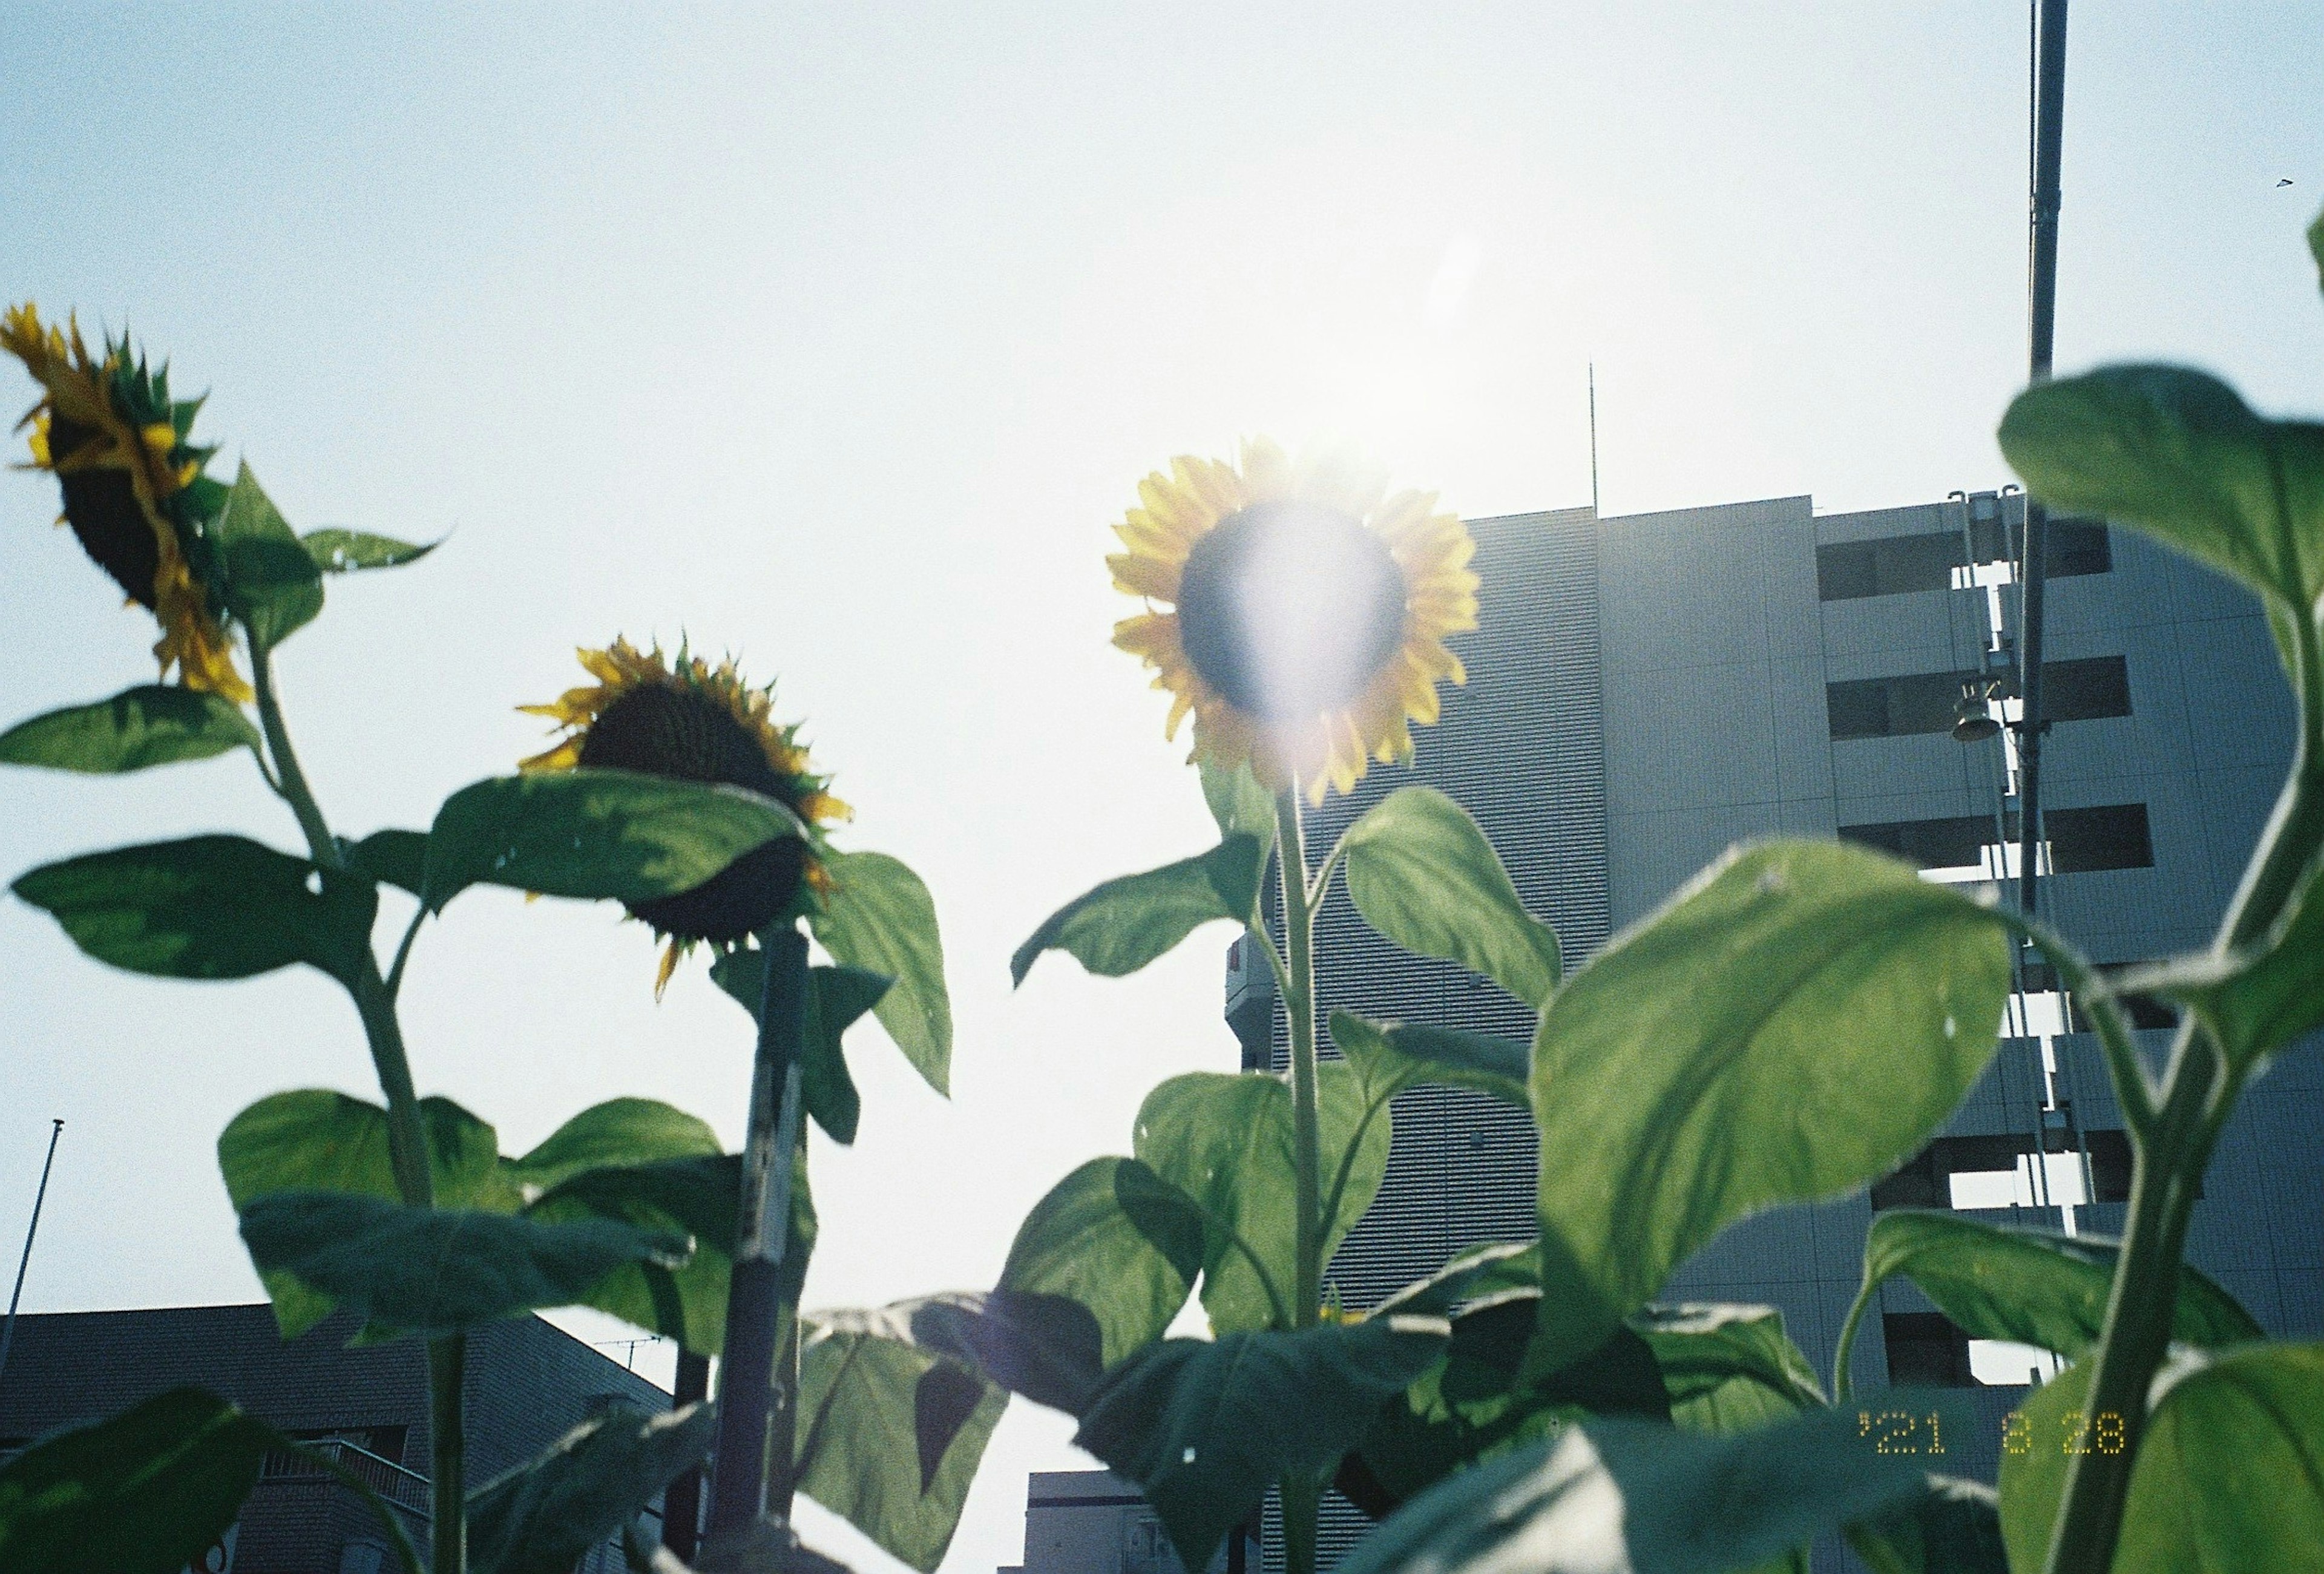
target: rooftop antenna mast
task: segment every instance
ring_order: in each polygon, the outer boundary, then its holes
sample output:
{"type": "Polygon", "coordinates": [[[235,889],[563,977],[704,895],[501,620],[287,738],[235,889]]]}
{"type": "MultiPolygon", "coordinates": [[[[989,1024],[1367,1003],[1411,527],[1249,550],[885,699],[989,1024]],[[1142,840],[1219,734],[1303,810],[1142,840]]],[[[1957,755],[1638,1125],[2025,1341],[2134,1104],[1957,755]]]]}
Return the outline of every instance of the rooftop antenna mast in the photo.
{"type": "Polygon", "coordinates": [[[1594,388],[1594,361],[1588,363],[1589,416],[1592,512],[1595,517],[1600,512],[1597,427],[1594,388]]]}
{"type": "Polygon", "coordinates": [[[4,1376],[17,1316],[18,1307],[58,1143],[64,1122],[60,1117],[52,1119],[52,1130],[22,1256],[5,1322],[0,1322],[0,1376],[4,1376]]]}

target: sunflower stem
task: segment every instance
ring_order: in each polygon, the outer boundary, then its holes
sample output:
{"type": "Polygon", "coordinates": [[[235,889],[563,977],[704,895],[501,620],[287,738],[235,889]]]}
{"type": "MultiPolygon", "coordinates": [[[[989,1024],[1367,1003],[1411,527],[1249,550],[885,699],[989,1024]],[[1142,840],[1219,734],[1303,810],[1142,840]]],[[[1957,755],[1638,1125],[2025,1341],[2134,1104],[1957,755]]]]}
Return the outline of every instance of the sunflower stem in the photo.
{"type": "Polygon", "coordinates": [[[1285,997],[1289,1021],[1296,1182],[1296,1271],[1293,1312],[1296,1328],[1314,1326],[1319,1320],[1322,1240],[1312,912],[1308,901],[1301,806],[1296,780],[1277,796],[1278,856],[1287,954],[1287,978],[1285,997]]]}
{"type": "MultiPolygon", "coordinates": [[[[430,1158],[426,1133],[395,1008],[395,991],[367,949],[352,991],[388,1110],[390,1163],[401,1201],[410,1208],[434,1207],[430,1158]]],[[[429,1342],[432,1574],[465,1574],[464,1336],[453,1335],[429,1342]]],[[[251,641],[254,691],[265,741],[273,759],[275,788],[293,811],[318,867],[344,875],[346,861],[297,759],[273,684],[270,649],[255,637],[251,641]]],[[[418,920],[416,916],[394,962],[397,985],[418,920]]]]}

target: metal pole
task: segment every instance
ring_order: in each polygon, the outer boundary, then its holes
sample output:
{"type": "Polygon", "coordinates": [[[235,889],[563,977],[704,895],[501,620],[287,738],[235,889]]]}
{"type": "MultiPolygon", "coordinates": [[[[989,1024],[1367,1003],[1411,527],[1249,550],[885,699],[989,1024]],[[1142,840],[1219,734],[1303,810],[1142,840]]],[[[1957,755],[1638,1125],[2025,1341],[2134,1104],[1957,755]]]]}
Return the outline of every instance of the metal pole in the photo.
{"type": "Polygon", "coordinates": [[[1588,364],[1590,452],[1592,492],[1592,512],[1595,517],[1600,511],[1600,497],[1598,456],[1598,437],[1594,388],[1594,361],[1588,364]]]}
{"type": "Polygon", "coordinates": [[[18,1308],[58,1143],[64,1122],[60,1118],[53,1118],[51,1136],[37,1190],[34,1206],[5,1322],[0,1324],[0,1376],[4,1376],[17,1316],[18,1308]]]}
{"type": "MultiPolygon", "coordinates": [[[[2061,203],[2061,176],[2067,0],[2036,0],[2028,331],[2028,381],[2036,384],[2049,381],[2052,370],[2059,217],[2061,203]]],[[[2041,712],[2046,571],[2046,511],[2029,497],[2026,506],[2021,589],[2020,687],[2021,911],[2030,916],[2036,911],[2037,852],[2040,844],[2039,770],[2043,723],[2041,712]]]]}
{"type": "MultiPolygon", "coordinates": [[[[737,1251],[733,1268],[718,1387],[718,1435],[706,1535],[746,1530],[759,1518],[764,1505],[770,1418],[775,1412],[772,1382],[780,1307],[779,1284],[788,1238],[792,1167],[800,1133],[800,1062],[808,982],[806,941],[794,924],[786,921],[760,936],[764,972],[749,1128],[743,1158],[737,1251]]],[[[774,1441],[788,1450],[790,1439],[774,1441]]]]}
{"type": "MultiPolygon", "coordinates": [[[[662,1544],[674,1555],[689,1566],[694,1563],[698,1538],[702,1472],[698,1466],[678,1477],[665,1493],[662,1544]]],[[[673,1387],[672,1406],[679,1409],[706,1397],[708,1392],[708,1358],[681,1348],[678,1353],[673,1387]]]]}

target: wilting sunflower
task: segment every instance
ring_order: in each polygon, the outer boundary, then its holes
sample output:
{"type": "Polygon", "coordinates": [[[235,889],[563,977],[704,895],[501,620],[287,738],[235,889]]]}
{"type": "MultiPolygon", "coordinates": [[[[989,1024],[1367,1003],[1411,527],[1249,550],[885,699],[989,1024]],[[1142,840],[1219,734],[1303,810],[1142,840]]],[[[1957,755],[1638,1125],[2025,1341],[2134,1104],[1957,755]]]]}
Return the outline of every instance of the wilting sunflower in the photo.
{"type": "Polygon", "coordinates": [[[556,747],[520,762],[525,771],[567,770],[580,767],[638,771],[679,780],[734,785],[776,799],[797,813],[816,844],[788,837],[764,843],[694,889],[632,906],[630,912],[668,940],[655,987],[658,997],[681,958],[696,943],[731,947],[796,906],[802,892],[827,889],[827,875],[818,857],[820,825],[852,818],[852,809],[825,790],[828,778],[814,774],[796,723],[781,725],[770,719],[773,688],[753,689],[743,682],[731,658],[715,668],[682,649],[667,664],[658,646],[643,653],[619,639],[605,649],[580,649],[578,659],[597,683],[570,689],[555,702],[520,709],[555,719],[567,732],[556,747]]]}
{"type": "Polygon", "coordinates": [[[1370,767],[1411,758],[1410,723],[1433,724],[1440,715],[1436,683],[1466,681],[1462,665],[1443,642],[1448,635],[1477,627],[1472,540],[1456,515],[1436,511],[1434,494],[1406,490],[1388,496],[1379,473],[1335,457],[1295,467],[1273,442],[1246,440],[1238,464],[1182,456],[1139,484],[1140,503],[1114,529],[1128,550],[1107,558],[1117,589],[1147,600],[1149,611],[1117,624],[1113,643],[1157,670],[1154,686],[1174,694],[1167,736],[1192,712],[1194,758],[1226,767],[1247,761],[1261,783],[1278,792],[1296,780],[1318,805],[1328,788],[1348,793],[1370,767]]]}
{"type": "Polygon", "coordinates": [[[200,473],[214,449],[192,446],[188,438],[200,400],[171,401],[165,367],[156,373],[133,354],[127,338],[107,341],[102,361],[89,355],[76,324],[45,327],[30,302],[0,317],[0,346],[19,358],[45,391],[18,427],[30,426],[31,465],[57,475],[63,493],[63,515],[88,553],[136,603],[154,612],[163,634],[154,648],[164,678],[175,666],[185,686],[246,702],[252,693],[237,673],[212,582],[208,527],[224,506],[225,488],[200,473]]]}

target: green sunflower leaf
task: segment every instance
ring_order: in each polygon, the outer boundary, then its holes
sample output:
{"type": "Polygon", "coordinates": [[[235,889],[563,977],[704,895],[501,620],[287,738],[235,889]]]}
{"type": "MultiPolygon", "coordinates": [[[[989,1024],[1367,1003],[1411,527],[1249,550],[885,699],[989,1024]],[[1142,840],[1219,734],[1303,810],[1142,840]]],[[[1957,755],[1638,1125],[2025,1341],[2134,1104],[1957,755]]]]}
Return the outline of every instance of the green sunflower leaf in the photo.
{"type": "Polygon", "coordinates": [[[414,544],[375,534],[333,528],[309,532],[300,539],[318,569],[325,573],[342,573],[396,566],[413,562],[433,551],[442,541],[414,544]]]}
{"type": "Polygon", "coordinates": [[[1387,939],[1419,955],[1447,960],[1490,980],[1517,999],[1539,1009],[1548,1004],[1562,980],[1560,946],[1554,930],[1526,911],[1491,844],[1471,817],[1450,796],[1433,787],[1416,786],[1400,788],[1361,815],[1342,835],[1340,847],[1350,898],[1369,924],[1387,939]]]}
{"type": "Polygon", "coordinates": [[[1093,1314],[1077,1300],[1066,1296],[1001,1289],[991,1292],[953,1292],[913,1299],[884,1309],[919,1347],[953,1358],[1004,1388],[1047,1407],[1078,1416],[1085,1408],[1104,1374],[1102,1335],[1093,1314]]]}
{"type": "Polygon", "coordinates": [[[320,567],[263,492],[249,465],[244,463],[215,527],[228,610],[244,625],[255,645],[269,648],[278,645],[319,613],[324,603],[320,567]]]}
{"type": "Polygon", "coordinates": [[[1109,1373],[1084,1415],[1074,1442],[1138,1485],[1163,1521],[1185,1568],[1204,1569],[1224,1537],[1259,1507],[1268,1488],[1287,1473],[1326,1470],[1363,1435],[1384,1402],[1404,1390],[1444,1355],[1446,1325],[1438,1319],[1398,1318],[1283,1331],[1224,1331],[1214,1340],[1172,1339],[1150,1346],[1109,1373]]]}
{"type": "Polygon", "coordinates": [[[1823,1406],[1826,1402],[1809,1362],[1785,1333],[1781,1312],[1767,1306],[1690,1303],[1643,1308],[1628,1323],[1653,1352],[1669,1401],[1671,1420],[1685,1430],[1716,1433],[1742,1431],[1823,1406]]]}
{"type": "MultiPolygon", "coordinates": [[[[2158,1376],[2132,1477],[2114,1566],[2120,1570],[2200,1569],[2241,1574],[2311,1567],[2324,1535],[2324,1344],[2262,1343],[2215,1354],[2185,1352],[2158,1376]]],[[[2119,1451],[2126,1443],[2123,1417],[2087,1413],[2090,1374],[2077,1364],[2030,1394],[2005,1432],[2000,1470],[2000,1521],[2013,1569],[2043,1568],[2070,1462],[2077,1455],[2119,1451]]]]}
{"type": "Polygon", "coordinates": [[[2010,1574],[1998,1511],[1997,1493],[1983,1482],[1931,1474],[1921,1495],[1898,1503],[1878,1515],[1848,1525],[1844,1532],[1847,1542],[1875,1574],[2010,1574]]]}
{"type": "Polygon", "coordinates": [[[1207,853],[1099,885],[1053,914],[1017,951],[1011,960],[1012,980],[1019,986],[1040,953],[1064,949],[1098,976],[1119,977],[1133,973],[1176,947],[1201,925],[1220,919],[1243,925],[1255,921],[1268,847],[1258,835],[1237,831],[1207,853]]]}
{"type": "Polygon", "coordinates": [[[411,1209],[385,1200],[345,1193],[301,1192],[263,1194],[240,1210],[243,1238],[261,1272],[286,1272],[373,1322],[405,1334],[433,1338],[540,1308],[574,1304],[620,1266],[645,1261],[675,1267],[687,1250],[684,1238],[600,1219],[553,1222],[474,1210],[411,1209]]]}
{"type": "Polygon", "coordinates": [[[1247,764],[1239,763],[1228,770],[1204,760],[1198,768],[1202,788],[1222,840],[1240,833],[1256,837],[1271,851],[1277,829],[1275,796],[1258,782],[1247,764]]]}
{"type": "Polygon", "coordinates": [[[936,1091],[947,1096],[953,1026],[936,909],[927,888],[908,867],[888,854],[863,851],[824,855],[833,888],[808,922],[815,938],[835,961],[894,980],[875,1008],[880,1022],[908,1062],[936,1091]]]}
{"type": "Polygon", "coordinates": [[[259,734],[237,705],[217,695],[170,686],[148,685],[130,688],[106,700],[53,711],[27,720],[0,734],[0,762],[48,768],[92,774],[120,774],[171,763],[211,758],[240,747],[259,752],[259,734]]]}
{"type": "MultiPolygon", "coordinates": [[[[241,1111],[217,1141],[219,1164],[232,1202],[238,1211],[262,1196],[284,1192],[336,1192],[399,1201],[390,1155],[388,1113],[378,1105],[328,1090],[301,1090],[272,1094],[241,1111]]],[[[522,1201],[516,1185],[504,1174],[493,1128],[449,1100],[431,1097],[420,1101],[429,1146],[435,1198],[438,1206],[513,1212],[522,1201]]],[[[336,1302],[288,1273],[262,1270],[262,1281],[269,1293],[283,1338],[295,1338],[327,1316],[336,1302]]]]}
{"type": "Polygon", "coordinates": [[[352,844],[342,843],[349,867],[378,883],[392,885],[417,897],[423,892],[428,837],[425,833],[399,829],[386,829],[374,833],[352,844]]]}
{"type": "Polygon", "coordinates": [[[920,1348],[890,1313],[838,1312],[807,1319],[800,1359],[801,1396],[797,1448],[800,1489],[847,1520],[892,1555],[923,1572],[936,1569],[950,1543],[975,1471],[1008,1400],[1003,1390],[954,1360],[920,1348]]]}
{"type": "MultiPolygon", "coordinates": [[[[2119,1242],[2107,1238],[1990,1224],[1948,1210],[1895,1210],[1876,1215],[1866,1240],[1864,1282],[1858,1306],[1869,1305],[1880,1284],[1901,1274],[1970,1337],[2025,1344],[2078,1359],[2095,1343],[2101,1330],[2119,1254],[2119,1242]]],[[[2230,1294],[2191,1266],[2181,1265],[2172,1338],[2190,1346],[2214,1348],[2260,1339],[2264,1330],[2230,1294]]]]}
{"type": "Polygon", "coordinates": [[[471,885],[484,883],[575,898],[642,902],[689,890],[715,877],[737,858],[770,841],[802,834],[796,815],[774,799],[731,787],[687,782],[633,772],[586,769],[490,778],[465,787],[444,802],[429,833],[423,898],[436,911],[471,885]]]}
{"type": "Polygon", "coordinates": [[[1998,918],[1950,888],[1922,880],[1909,865],[1839,843],[1778,841],[1734,851],[1578,971],[1545,1012],[1533,1054],[1532,1083],[1541,1155],[1539,1193],[1545,1322],[1537,1358],[1553,1365],[1587,1351],[1659,1290],[1675,1266],[1733,1220],[1774,1204],[1833,1196],[1883,1176],[1943,1123],[1991,1060],[2010,973],[2009,946],[1998,918]]]}
{"type": "Polygon", "coordinates": [[[2291,619],[2311,619],[2324,582],[2324,425],[2261,418],[2226,383],[2200,372],[2167,365],[2122,365],[2030,387],[2014,399],[1997,433],[2003,452],[2035,496],[2052,508],[2132,525],[2246,583],[2267,603],[2288,671],[2302,680],[2301,666],[2288,643],[2291,619]]]}
{"type": "Polygon", "coordinates": [[[1205,1259],[1206,1223],[1198,1203],[1135,1158],[1101,1157],[1080,1165],[1047,1192],[1020,1224],[998,1284],[1001,1291],[1068,1297],[1090,1311],[1099,1327],[1102,1365],[1111,1367],[1159,1338],[1184,1305],[1205,1259]]]}
{"type": "Polygon", "coordinates": [[[547,1450],[470,1494],[466,1506],[469,1566],[475,1574],[569,1574],[591,1549],[620,1530],[679,1475],[699,1464],[715,1441],[715,1413],[706,1403],[654,1413],[619,1404],[574,1428],[547,1450]]]}
{"type": "Polygon", "coordinates": [[[369,944],[378,895],[369,881],[327,870],[239,836],[213,834],[112,850],[42,866],[19,878],[12,888],[22,899],[51,914],[85,953],[115,967],[156,976],[201,980],[243,979],[302,962],[313,965],[352,989],[371,961],[369,944]]]}
{"type": "Polygon", "coordinates": [[[547,1190],[586,1170],[632,1166],[659,1162],[717,1156],[721,1151],[717,1138],[707,1123],[667,1103],[638,1098],[621,1098],[600,1103],[573,1117],[528,1153],[506,1165],[516,1181],[547,1190]]]}
{"type": "Polygon", "coordinates": [[[1471,1089],[1521,1108],[1529,1108],[1529,1046],[1479,1033],[1414,1024],[1374,1023],[1339,1008],[1332,1010],[1330,1021],[1331,1041],[1358,1071],[1370,1098],[1384,1098],[1412,1085],[1439,1083],[1471,1089]]]}
{"type": "MultiPolygon", "coordinates": [[[[1271,1072],[1238,1073],[1191,1072],[1169,1079],[1151,1091],[1137,1116],[1134,1149],[1139,1159],[1201,1207],[1208,1225],[1201,1296],[1214,1328],[1222,1331],[1282,1326],[1291,1316],[1296,1284],[1296,1164],[1291,1089],[1271,1072]]],[[[1319,1159],[1327,1214],[1323,1250],[1325,1260],[1370,1206],[1385,1174],[1391,1138],[1389,1113],[1380,1101],[1367,1097],[1355,1072],[1343,1062],[1326,1062],[1318,1068],[1319,1159]],[[1344,1173],[1346,1182],[1334,1197],[1335,1182],[1344,1173]]]]}
{"type": "MultiPolygon", "coordinates": [[[[894,982],[885,975],[845,965],[810,967],[802,1063],[802,1098],[807,1111],[834,1140],[846,1146],[853,1143],[860,1122],[861,1099],[846,1063],[842,1040],[846,1029],[880,1003],[894,982]]],[[[763,953],[752,946],[725,953],[710,968],[714,981],[757,1020],[764,978],[763,953]]]]}
{"type": "MultiPolygon", "coordinates": [[[[1882,1454],[1860,1436],[1857,1415],[1816,1410],[1779,1424],[1726,1436],[1613,1417],[1592,1418],[1461,1472],[1416,1498],[1366,1539],[1340,1567],[1344,1574],[1382,1574],[1410,1568],[1460,1574],[1520,1566],[1541,1574],[1573,1574],[1622,1567],[1650,1574],[1711,1574],[1784,1558],[1817,1535],[1913,1499],[1926,1490],[1925,1468],[1916,1456],[1882,1454]]],[[[1945,1414],[1959,1430],[1973,1424],[1973,1413],[1957,1395],[1914,1395],[1916,1411],[1945,1414]]]]}
{"type": "Polygon", "coordinates": [[[222,1537],[256,1482],[263,1458],[280,1441],[276,1433],[220,1398],[194,1387],[169,1391],[108,1420],[51,1436],[0,1468],[0,1565],[16,1574],[79,1574],[99,1569],[113,1574],[176,1574],[222,1537]]]}

